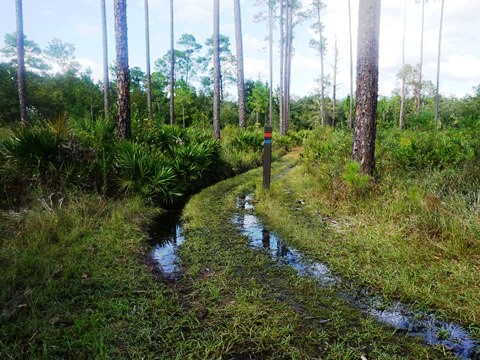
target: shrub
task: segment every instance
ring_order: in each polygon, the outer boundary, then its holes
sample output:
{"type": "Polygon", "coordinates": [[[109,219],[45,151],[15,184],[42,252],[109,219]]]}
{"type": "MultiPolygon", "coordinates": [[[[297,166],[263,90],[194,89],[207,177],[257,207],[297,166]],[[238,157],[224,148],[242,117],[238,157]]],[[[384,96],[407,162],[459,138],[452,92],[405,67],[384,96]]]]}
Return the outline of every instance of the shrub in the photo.
{"type": "Polygon", "coordinates": [[[260,131],[239,130],[235,136],[232,142],[232,146],[238,150],[242,150],[246,152],[258,152],[263,150],[264,135],[260,131]]]}
{"type": "Polygon", "coordinates": [[[377,142],[378,146],[377,157],[388,167],[402,171],[435,170],[440,170],[450,167],[457,168],[471,162],[476,159],[476,154],[479,150],[479,142],[469,134],[463,131],[421,132],[405,131],[403,132],[391,130],[386,134],[382,134],[377,142]]]}
{"type": "Polygon", "coordinates": [[[174,169],[167,164],[164,157],[161,153],[151,151],[140,144],[128,141],[123,141],[118,144],[117,150],[115,155],[116,181],[121,191],[126,195],[136,194],[148,200],[159,203],[172,203],[174,200],[182,195],[182,189],[176,178],[174,169]]]}
{"type": "Polygon", "coordinates": [[[368,185],[370,180],[370,176],[360,173],[360,164],[355,161],[349,161],[346,165],[344,172],[342,174],[342,178],[347,186],[349,188],[356,191],[363,190],[368,185]]]}
{"type": "Polygon", "coordinates": [[[106,149],[111,148],[116,140],[115,125],[111,120],[101,118],[94,120],[90,118],[82,118],[71,121],[71,128],[76,137],[83,143],[100,151],[106,149]]]}
{"type": "Polygon", "coordinates": [[[11,178],[29,180],[45,186],[54,188],[70,183],[80,184],[87,182],[95,167],[96,159],[95,151],[91,148],[86,147],[73,137],[68,137],[68,129],[64,119],[60,118],[56,121],[42,126],[35,126],[31,128],[21,128],[16,130],[14,136],[2,141],[2,152],[6,161],[1,168],[4,175],[8,173],[11,178]]]}
{"type": "Polygon", "coordinates": [[[346,130],[334,129],[328,127],[326,128],[320,128],[313,131],[306,137],[305,146],[306,154],[307,158],[311,160],[327,162],[338,161],[344,162],[349,156],[351,148],[352,140],[351,132],[346,130]]]}
{"type": "Polygon", "coordinates": [[[186,145],[174,147],[170,148],[170,158],[169,162],[176,174],[178,179],[189,192],[193,192],[218,180],[224,177],[226,173],[226,167],[221,155],[221,151],[219,142],[213,139],[209,139],[198,143],[193,143],[186,145]]]}

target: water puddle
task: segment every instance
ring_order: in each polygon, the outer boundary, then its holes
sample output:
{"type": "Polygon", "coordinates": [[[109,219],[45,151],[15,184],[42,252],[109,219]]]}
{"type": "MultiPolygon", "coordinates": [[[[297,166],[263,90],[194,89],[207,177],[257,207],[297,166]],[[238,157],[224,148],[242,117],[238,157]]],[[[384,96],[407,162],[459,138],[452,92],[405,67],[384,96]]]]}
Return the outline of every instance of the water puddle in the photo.
{"type": "Polygon", "coordinates": [[[165,213],[156,218],[149,230],[149,234],[151,241],[155,244],[151,254],[152,259],[165,277],[172,279],[176,279],[179,275],[181,268],[178,262],[178,256],[177,252],[178,248],[184,241],[183,231],[180,219],[181,213],[179,212],[170,211],[170,212],[165,213]]]}
{"type": "Polygon", "coordinates": [[[480,344],[470,336],[467,330],[456,324],[440,321],[434,315],[415,311],[409,306],[399,302],[387,303],[380,296],[361,289],[356,288],[351,284],[343,284],[341,279],[332,273],[326,264],[309,259],[296,249],[286,245],[284,241],[274,233],[267,229],[253,213],[254,207],[251,194],[237,198],[236,204],[238,209],[243,210],[233,217],[232,222],[237,226],[244,236],[248,237],[252,248],[264,251],[277,263],[291,266],[301,276],[313,278],[319,286],[330,289],[335,288],[338,292],[339,296],[380,322],[406,332],[412,336],[421,336],[428,345],[441,345],[453,352],[460,357],[466,359],[480,359],[480,344]]]}
{"type": "Polygon", "coordinates": [[[261,249],[267,252],[273,260],[281,264],[285,264],[292,267],[302,276],[314,277],[317,282],[322,286],[329,287],[341,282],[339,278],[333,275],[326,265],[320,262],[310,261],[297,250],[287,246],[284,243],[277,235],[267,229],[262,225],[257,217],[251,214],[239,214],[234,217],[233,222],[239,226],[242,234],[248,237],[251,241],[251,246],[256,249],[261,249]]]}

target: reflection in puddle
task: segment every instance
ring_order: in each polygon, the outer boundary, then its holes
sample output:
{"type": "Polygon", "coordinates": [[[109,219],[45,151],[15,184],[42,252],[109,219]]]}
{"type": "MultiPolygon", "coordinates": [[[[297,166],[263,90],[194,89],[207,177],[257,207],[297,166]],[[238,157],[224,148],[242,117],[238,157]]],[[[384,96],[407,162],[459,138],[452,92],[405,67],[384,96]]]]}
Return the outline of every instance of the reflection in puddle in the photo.
{"type": "Polygon", "coordinates": [[[328,266],[320,262],[312,261],[305,257],[297,250],[288,246],[276,235],[263,226],[260,220],[250,212],[254,209],[251,196],[245,196],[237,199],[237,208],[243,210],[235,215],[232,220],[239,228],[243,235],[249,238],[251,247],[257,249],[262,249],[268,253],[270,257],[278,263],[288,265],[295,269],[299,275],[314,278],[319,286],[331,289],[335,286],[338,290],[339,296],[380,322],[391,326],[399,330],[406,331],[409,335],[422,337],[428,345],[442,345],[462,358],[469,359],[480,359],[480,344],[471,338],[467,330],[456,324],[439,321],[434,315],[415,311],[410,307],[399,302],[387,303],[378,295],[361,289],[357,289],[349,284],[348,290],[343,286],[340,278],[332,274],[328,266]]]}
{"type": "Polygon", "coordinates": [[[168,212],[156,218],[153,225],[149,230],[150,237],[155,244],[154,248],[151,254],[152,257],[157,266],[166,277],[175,278],[181,270],[178,261],[177,248],[183,243],[184,239],[183,232],[180,220],[180,212],[168,212]]]}
{"type": "Polygon", "coordinates": [[[247,210],[252,210],[254,209],[253,200],[253,195],[249,194],[238,197],[236,200],[236,206],[237,208],[241,208],[247,210]]]}
{"type": "Polygon", "coordinates": [[[301,276],[306,276],[315,277],[315,279],[321,286],[332,286],[341,280],[334,276],[328,268],[323,264],[319,262],[311,261],[301,255],[299,251],[286,246],[280,238],[273,233],[263,227],[258,218],[251,214],[238,214],[232,221],[241,227],[242,234],[248,237],[251,241],[251,247],[258,249],[264,249],[273,259],[279,263],[289,265],[295,269],[301,276]]]}

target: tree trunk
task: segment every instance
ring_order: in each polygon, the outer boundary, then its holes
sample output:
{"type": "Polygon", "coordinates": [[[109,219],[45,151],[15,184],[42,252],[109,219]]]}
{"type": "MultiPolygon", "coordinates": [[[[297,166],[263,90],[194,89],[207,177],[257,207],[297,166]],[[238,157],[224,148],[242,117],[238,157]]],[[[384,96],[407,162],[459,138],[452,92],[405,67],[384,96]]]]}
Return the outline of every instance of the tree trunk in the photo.
{"type": "Polygon", "coordinates": [[[406,26],[406,16],[407,2],[408,1],[404,0],[404,16],[403,31],[402,54],[402,86],[401,101],[400,108],[399,125],[399,129],[402,130],[404,129],[404,118],[405,98],[406,94],[405,77],[405,48],[406,26]]]}
{"type": "Polygon", "coordinates": [[[130,104],[130,76],[128,58],[128,47],[127,24],[126,0],[114,0],[115,33],[116,45],[117,86],[118,93],[117,104],[118,112],[117,127],[117,131],[119,139],[131,139],[132,136],[131,131],[130,104]]]}
{"type": "Polygon", "coordinates": [[[291,75],[292,53],[293,31],[293,13],[292,4],[287,0],[287,7],[286,11],[287,19],[286,33],[287,39],[286,47],[285,80],[285,133],[287,133],[289,129],[290,117],[290,85],[291,75]]]}
{"type": "Polygon", "coordinates": [[[145,34],[146,56],[146,71],[147,93],[147,100],[148,118],[151,122],[153,120],[152,107],[152,91],[151,87],[150,56],[150,50],[149,27],[149,13],[148,0],[145,0],[145,34]]]}
{"type": "Polygon", "coordinates": [[[332,126],[335,127],[336,125],[336,118],[337,114],[336,103],[337,78],[338,66],[338,55],[339,57],[336,35],[335,38],[334,56],[333,75],[333,92],[332,97],[333,107],[332,126]]]}
{"type": "Polygon", "coordinates": [[[213,36],[214,78],[214,88],[213,111],[213,121],[214,139],[220,139],[220,77],[221,73],[220,68],[220,60],[219,37],[219,21],[220,23],[219,14],[219,0],[214,0],[213,4],[214,4],[213,32],[213,36]]]}
{"type": "Polygon", "coordinates": [[[274,25],[273,12],[273,4],[271,0],[269,0],[269,58],[269,120],[268,124],[272,127],[273,119],[273,29],[274,25]]]}
{"type": "Polygon", "coordinates": [[[289,98],[287,90],[288,64],[289,48],[290,44],[289,37],[290,32],[289,29],[289,18],[290,0],[285,0],[285,5],[284,10],[285,20],[284,18],[285,23],[284,38],[284,54],[283,75],[282,84],[284,93],[283,102],[283,115],[284,121],[283,126],[283,131],[282,135],[285,135],[287,131],[287,122],[288,112],[289,98]]]}
{"type": "Polygon", "coordinates": [[[435,128],[436,130],[438,126],[439,108],[439,92],[440,70],[441,52],[442,30],[443,26],[444,6],[444,0],[442,0],[441,7],[441,13],[439,31],[438,53],[437,64],[437,68],[436,89],[436,95],[435,116],[435,128]]]}
{"type": "Polygon", "coordinates": [[[284,0],[280,0],[280,60],[280,68],[279,85],[280,89],[279,98],[279,112],[280,132],[283,136],[286,133],[285,128],[284,99],[284,62],[285,64],[284,57],[285,42],[284,29],[284,0]]]}
{"type": "Polygon", "coordinates": [[[421,45],[420,62],[419,77],[419,81],[417,86],[415,90],[415,113],[417,117],[419,114],[421,103],[422,81],[423,61],[424,39],[424,17],[425,1],[427,0],[421,0],[422,4],[422,9],[421,32],[421,45]]]}
{"type": "Polygon", "coordinates": [[[182,116],[183,126],[184,130],[186,128],[185,113],[185,107],[182,103],[182,116]]]}
{"type": "Polygon", "coordinates": [[[324,67],[324,43],[322,33],[321,12],[321,8],[322,4],[320,0],[316,1],[317,13],[318,28],[319,36],[319,44],[320,58],[321,72],[320,79],[321,85],[320,83],[321,97],[321,106],[322,126],[326,128],[327,122],[326,117],[325,94],[325,90],[324,67]]]}
{"type": "Polygon", "coordinates": [[[25,127],[28,123],[28,118],[26,106],[26,90],[25,67],[25,54],[24,43],[23,20],[23,13],[22,0],[16,0],[16,22],[17,30],[16,35],[17,57],[17,76],[19,99],[20,109],[20,121],[25,127]]]}
{"type": "Polygon", "coordinates": [[[348,10],[349,26],[350,54],[350,93],[349,114],[348,121],[350,129],[351,128],[353,128],[353,102],[354,104],[353,95],[353,77],[354,79],[353,72],[353,49],[352,30],[351,7],[351,2],[352,1],[348,0],[348,10]]]}
{"type": "Polygon", "coordinates": [[[175,84],[175,60],[174,37],[174,9],[173,0],[170,0],[170,124],[172,127],[175,123],[174,105],[175,101],[175,94],[174,90],[175,84]]]}
{"type": "Polygon", "coordinates": [[[376,117],[378,90],[379,35],[380,27],[381,0],[362,0],[359,5],[359,12],[357,64],[356,114],[354,128],[354,136],[352,150],[352,158],[360,163],[360,170],[364,173],[374,176],[375,168],[375,148],[376,126],[376,117]]]}
{"type": "Polygon", "coordinates": [[[108,56],[108,37],[107,32],[106,13],[106,9],[105,0],[101,0],[101,5],[102,27],[103,51],[103,84],[104,106],[104,113],[105,119],[109,119],[109,109],[110,105],[109,98],[109,79],[108,56]]]}
{"type": "Polygon", "coordinates": [[[237,69],[237,79],[238,101],[239,123],[239,128],[246,128],[246,107],[245,92],[244,69],[243,46],[242,24],[241,17],[241,9],[240,0],[234,0],[235,33],[236,41],[237,69]]]}

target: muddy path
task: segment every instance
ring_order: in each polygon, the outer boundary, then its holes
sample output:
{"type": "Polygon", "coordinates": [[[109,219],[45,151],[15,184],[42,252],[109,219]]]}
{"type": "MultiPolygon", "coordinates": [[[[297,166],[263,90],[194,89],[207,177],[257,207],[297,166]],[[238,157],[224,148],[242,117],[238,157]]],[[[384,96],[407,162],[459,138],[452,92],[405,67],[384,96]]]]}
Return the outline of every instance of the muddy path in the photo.
{"type": "MultiPolygon", "coordinates": [[[[193,198],[182,213],[169,213],[157,218],[150,230],[153,245],[150,255],[163,277],[182,284],[187,293],[183,294],[185,301],[199,316],[199,328],[210,331],[226,331],[233,320],[239,328],[251,329],[245,333],[236,329],[228,330],[224,341],[230,345],[219,352],[219,356],[234,357],[268,358],[288,350],[300,358],[420,358],[451,358],[480,359],[479,343],[467,330],[454,323],[440,320],[434,313],[416,310],[408,304],[385,302],[380,294],[363,289],[333,273],[326,264],[308,257],[279,236],[274,229],[265,226],[255,211],[254,188],[258,191],[261,173],[258,169],[207,189],[193,198]],[[269,332],[260,346],[252,345],[260,332],[269,332]],[[254,304],[253,309],[245,308],[254,304]],[[251,295],[245,298],[245,292],[251,295]]],[[[294,167],[301,150],[297,149],[273,165],[272,180],[283,177],[294,167]]]]}

